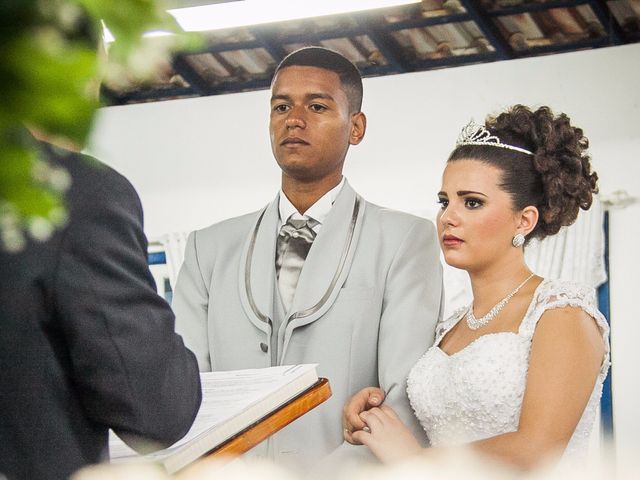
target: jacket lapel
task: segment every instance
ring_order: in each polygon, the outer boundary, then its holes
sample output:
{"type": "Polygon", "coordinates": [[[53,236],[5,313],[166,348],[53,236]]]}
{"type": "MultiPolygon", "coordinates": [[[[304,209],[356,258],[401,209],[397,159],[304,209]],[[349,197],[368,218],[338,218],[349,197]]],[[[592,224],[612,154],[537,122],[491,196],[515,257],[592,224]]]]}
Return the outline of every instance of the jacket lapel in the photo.
{"type": "Polygon", "coordinates": [[[302,269],[291,308],[287,315],[289,322],[282,327],[286,329],[284,335],[284,355],[287,343],[293,329],[317,320],[331,307],[348,275],[361,229],[365,204],[346,181],[343,187],[313,244],[302,269]]]}
{"type": "Polygon", "coordinates": [[[279,217],[278,208],[279,195],[258,214],[245,242],[239,265],[238,285],[241,302],[247,316],[255,326],[270,335],[275,283],[275,252],[278,221],[279,217]]]}

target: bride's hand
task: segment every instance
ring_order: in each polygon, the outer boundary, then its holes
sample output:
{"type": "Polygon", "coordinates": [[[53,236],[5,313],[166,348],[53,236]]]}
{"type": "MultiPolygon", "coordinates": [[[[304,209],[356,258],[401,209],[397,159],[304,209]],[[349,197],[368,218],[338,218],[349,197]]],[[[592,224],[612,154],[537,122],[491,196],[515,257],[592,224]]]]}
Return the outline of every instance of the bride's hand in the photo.
{"type": "Polygon", "coordinates": [[[369,447],[374,454],[383,462],[387,463],[404,459],[422,452],[422,447],[410,431],[400,419],[391,407],[383,405],[379,408],[373,408],[360,414],[361,418],[368,428],[364,430],[353,432],[352,436],[354,440],[369,447]]]}
{"type": "Polygon", "coordinates": [[[383,390],[377,387],[368,387],[361,390],[350,398],[343,408],[343,432],[345,440],[349,443],[359,445],[360,443],[353,438],[353,432],[360,430],[366,426],[360,416],[362,412],[374,407],[380,406],[385,398],[385,394],[383,390]]]}

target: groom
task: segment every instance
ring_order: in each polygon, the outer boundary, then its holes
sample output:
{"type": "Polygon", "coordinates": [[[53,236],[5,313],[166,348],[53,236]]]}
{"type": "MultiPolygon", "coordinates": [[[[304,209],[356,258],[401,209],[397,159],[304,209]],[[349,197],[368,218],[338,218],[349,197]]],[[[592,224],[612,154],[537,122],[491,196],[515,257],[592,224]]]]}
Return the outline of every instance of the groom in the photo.
{"type": "MultiPolygon", "coordinates": [[[[349,146],[360,144],[366,131],[366,117],[361,111],[362,81],[356,66],[339,54],[323,48],[309,47],[293,52],[281,62],[273,76],[269,132],[273,154],[282,172],[282,188],[273,201],[261,210],[196,231],[189,236],[184,263],[178,278],[173,304],[177,317],[177,330],[198,359],[201,371],[267,367],[281,364],[318,363],[319,374],[330,379],[333,397],[289,426],[256,449],[280,462],[299,465],[318,460],[343,444],[341,409],[350,396],[367,385],[378,385],[386,391],[386,400],[413,429],[416,435],[425,438],[408,404],[405,381],[410,368],[433,342],[435,325],[441,313],[442,280],[435,229],[429,221],[368,203],[357,194],[341,174],[349,146]]],[[[345,444],[345,450],[360,448],[345,444]]]]}

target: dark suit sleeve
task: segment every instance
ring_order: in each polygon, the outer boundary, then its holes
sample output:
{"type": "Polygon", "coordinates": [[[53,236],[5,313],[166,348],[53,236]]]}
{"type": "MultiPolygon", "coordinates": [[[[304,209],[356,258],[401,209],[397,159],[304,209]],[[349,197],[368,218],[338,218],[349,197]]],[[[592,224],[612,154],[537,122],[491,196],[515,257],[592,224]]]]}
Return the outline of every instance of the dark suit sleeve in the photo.
{"type": "Polygon", "coordinates": [[[142,225],[142,211],[138,196],[127,180],[107,167],[93,169],[88,181],[72,185],[71,218],[60,247],[59,260],[54,279],[56,296],[54,300],[65,339],[71,367],[71,378],[89,418],[112,429],[125,438],[142,437],[161,446],[168,446],[182,437],[189,429],[200,404],[201,394],[197,364],[194,356],[184,345],[181,337],[174,332],[174,316],[168,304],[156,294],[155,285],[147,265],[146,241],[142,225]]]}

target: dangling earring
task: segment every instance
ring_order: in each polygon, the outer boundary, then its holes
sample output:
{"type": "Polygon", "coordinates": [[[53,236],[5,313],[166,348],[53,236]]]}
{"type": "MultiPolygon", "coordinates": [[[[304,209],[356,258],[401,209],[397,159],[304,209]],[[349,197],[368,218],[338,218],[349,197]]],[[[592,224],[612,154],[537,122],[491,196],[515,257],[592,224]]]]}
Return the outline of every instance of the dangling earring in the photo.
{"type": "Polygon", "coordinates": [[[525,237],[522,233],[518,233],[513,237],[512,241],[512,245],[517,248],[521,247],[525,242],[525,237]]]}

